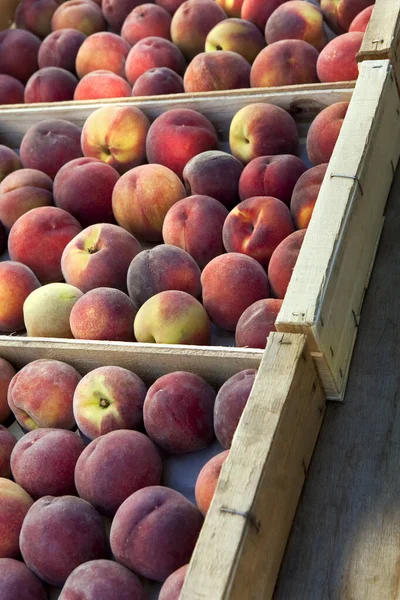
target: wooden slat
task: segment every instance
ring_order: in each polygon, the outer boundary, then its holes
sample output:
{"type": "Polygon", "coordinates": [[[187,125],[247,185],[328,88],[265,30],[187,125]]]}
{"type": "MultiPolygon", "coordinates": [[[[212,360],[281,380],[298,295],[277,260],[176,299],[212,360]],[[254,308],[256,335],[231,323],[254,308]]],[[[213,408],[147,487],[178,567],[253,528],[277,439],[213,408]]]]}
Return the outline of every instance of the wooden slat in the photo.
{"type": "Polygon", "coordinates": [[[372,16],[365,33],[360,51],[357,57],[358,61],[384,59],[390,59],[397,64],[398,58],[400,35],[400,0],[376,0],[372,16]]]}
{"type": "Polygon", "coordinates": [[[325,401],[311,357],[306,351],[306,336],[272,333],[270,337],[254,386],[233,441],[229,456],[222,470],[215,495],[193,555],[179,600],[243,600],[271,598],[279,567],[306,473],[324,414],[325,401]]]}
{"type": "Polygon", "coordinates": [[[316,362],[328,399],[342,399],[362,304],[382,226],[384,209],[400,151],[400,102],[390,62],[386,61],[365,61],[360,66],[360,73],[349,109],[319,194],[318,200],[276,324],[279,331],[300,332],[308,335],[311,352],[316,353],[316,362]]]}

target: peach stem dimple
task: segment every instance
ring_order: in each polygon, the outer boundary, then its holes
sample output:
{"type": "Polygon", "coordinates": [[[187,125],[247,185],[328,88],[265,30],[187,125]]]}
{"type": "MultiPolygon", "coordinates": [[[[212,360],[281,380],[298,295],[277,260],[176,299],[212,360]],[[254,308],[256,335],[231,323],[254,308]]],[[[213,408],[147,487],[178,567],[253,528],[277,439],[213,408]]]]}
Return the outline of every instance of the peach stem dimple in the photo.
{"type": "Polygon", "coordinates": [[[110,405],[110,401],[105,398],[101,398],[99,402],[99,406],[102,408],[108,408],[110,405]]]}

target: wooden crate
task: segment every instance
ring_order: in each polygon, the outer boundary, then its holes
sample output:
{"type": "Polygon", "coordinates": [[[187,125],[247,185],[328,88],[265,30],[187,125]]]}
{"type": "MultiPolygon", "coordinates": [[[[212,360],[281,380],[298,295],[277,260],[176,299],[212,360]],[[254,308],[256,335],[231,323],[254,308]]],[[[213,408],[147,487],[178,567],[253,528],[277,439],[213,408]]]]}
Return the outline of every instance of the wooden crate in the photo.
{"type": "Polygon", "coordinates": [[[373,12],[365,34],[361,48],[358,55],[358,61],[390,59],[397,68],[399,57],[400,29],[400,0],[376,0],[373,12]]]}

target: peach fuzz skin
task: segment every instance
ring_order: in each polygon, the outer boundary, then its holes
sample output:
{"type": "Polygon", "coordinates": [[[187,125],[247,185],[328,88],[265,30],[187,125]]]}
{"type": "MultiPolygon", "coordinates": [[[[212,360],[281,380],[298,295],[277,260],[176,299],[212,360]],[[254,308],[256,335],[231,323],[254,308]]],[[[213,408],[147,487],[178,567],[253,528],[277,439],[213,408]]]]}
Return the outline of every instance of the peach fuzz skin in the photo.
{"type": "Polygon", "coordinates": [[[250,78],[250,66],[247,60],[242,56],[236,52],[220,50],[221,51],[206,52],[196,55],[189,65],[184,76],[184,87],[186,92],[202,92],[245,88],[249,88],[250,78]]]}
{"type": "Polygon", "coordinates": [[[53,181],[49,176],[39,171],[32,169],[21,169],[7,175],[0,184],[0,220],[6,228],[10,229],[20,216],[32,209],[41,206],[51,206],[53,203],[53,181]]]}
{"type": "Polygon", "coordinates": [[[2,558],[0,561],[0,586],[5,598],[16,598],[15,594],[19,594],[20,590],[23,590],[24,600],[48,600],[47,591],[43,582],[27,568],[24,563],[19,560],[8,558],[2,558]]]}
{"type": "Polygon", "coordinates": [[[39,70],[31,76],[26,85],[24,95],[24,100],[26,104],[35,103],[68,101],[73,100],[75,90],[79,80],[70,72],[58,67],[47,67],[39,70]]]}
{"type": "Polygon", "coordinates": [[[154,4],[144,3],[132,10],[132,11],[125,20],[121,32],[121,36],[132,46],[143,38],[154,36],[164,38],[170,41],[170,33],[171,17],[169,13],[161,7],[154,4]]]}
{"type": "Polygon", "coordinates": [[[188,564],[181,567],[175,571],[166,579],[161,588],[159,595],[158,600],[178,600],[181,590],[182,590],[188,568],[188,564]]]}
{"type": "Polygon", "coordinates": [[[292,0],[286,2],[276,9],[267,22],[265,30],[265,38],[268,45],[281,40],[288,39],[299,39],[309,43],[319,51],[327,44],[328,40],[324,27],[323,15],[320,9],[316,6],[302,0],[292,0]]]}
{"type": "Polygon", "coordinates": [[[295,186],[291,199],[290,208],[296,229],[304,229],[308,227],[320,189],[328,167],[328,163],[323,163],[310,169],[301,176],[295,186]]]}
{"type": "Polygon", "coordinates": [[[317,63],[319,56],[318,52],[315,47],[305,41],[294,39],[288,39],[275,42],[262,50],[256,58],[251,69],[250,82],[252,88],[293,85],[297,85],[318,82],[317,71],[317,63]]]}
{"type": "Polygon", "coordinates": [[[60,67],[76,75],[76,56],[80,47],[86,38],[86,35],[74,29],[62,29],[52,33],[44,39],[39,49],[38,60],[39,68],[52,67],[60,67]]]}
{"type": "Polygon", "coordinates": [[[220,473],[223,465],[229,454],[229,450],[225,450],[212,458],[207,462],[201,470],[197,478],[195,486],[195,494],[196,504],[203,516],[207,514],[213,498],[214,496],[220,473]]]}
{"type": "Polygon", "coordinates": [[[40,283],[38,279],[31,269],[25,265],[19,262],[9,260],[0,262],[0,295],[1,299],[0,310],[0,331],[8,333],[24,329],[23,306],[24,302],[31,292],[40,287],[40,283]]]}
{"type": "Polygon", "coordinates": [[[294,232],[284,240],[279,245],[275,250],[271,258],[268,268],[268,275],[271,287],[271,291],[275,298],[283,299],[285,295],[305,236],[306,230],[302,229],[294,232]]]}
{"type": "Polygon", "coordinates": [[[151,36],[138,41],[132,48],[127,56],[126,65],[126,77],[129,83],[133,85],[141,75],[150,69],[160,67],[164,67],[169,68],[181,76],[184,74],[186,67],[186,61],[180,50],[170,41],[161,37],[151,36]]]}
{"type": "Polygon", "coordinates": [[[81,32],[87,36],[90,36],[106,29],[106,23],[102,14],[101,8],[94,2],[87,2],[87,0],[68,0],[67,2],[63,2],[56,10],[53,15],[51,23],[52,31],[61,30],[69,28],[75,29],[81,32]]]}
{"type": "Polygon", "coordinates": [[[368,7],[374,4],[376,0],[320,0],[320,3],[325,19],[330,27],[338,34],[344,33],[349,30],[351,24],[355,17],[368,7]]]}
{"type": "Polygon", "coordinates": [[[4,426],[0,425],[0,478],[10,478],[11,480],[12,475],[11,474],[10,459],[12,451],[17,441],[16,437],[4,426]]]}
{"type": "Polygon", "coordinates": [[[333,153],[345,117],[349,106],[349,102],[340,102],[329,106],[321,111],[314,119],[309,129],[307,136],[307,153],[310,161],[314,166],[322,163],[328,163],[333,153]]]}
{"type": "Polygon", "coordinates": [[[374,7],[373,4],[365,9],[355,17],[351,24],[349,28],[349,32],[354,32],[356,31],[361,32],[365,32],[371,18],[374,7]]]}
{"type": "Polygon", "coordinates": [[[359,71],[356,56],[361,46],[364,34],[361,32],[354,32],[341,35],[331,41],[321,52],[318,58],[317,65],[317,72],[319,80],[324,83],[343,81],[353,81],[357,79],[359,71]]]}
{"type": "Polygon", "coordinates": [[[0,423],[5,423],[11,414],[11,410],[8,404],[7,397],[9,384],[16,373],[16,371],[12,365],[9,362],[2,358],[0,358],[0,423]]]}
{"type": "Polygon", "coordinates": [[[174,70],[165,67],[156,68],[150,69],[141,75],[136,81],[132,89],[132,96],[147,96],[184,93],[183,79],[174,70]]]}
{"type": "Polygon", "coordinates": [[[17,29],[27,30],[43,39],[51,33],[51,22],[53,14],[58,7],[58,4],[56,0],[23,0],[18,6],[15,15],[15,24],[17,29]]]}
{"type": "Polygon", "coordinates": [[[241,9],[241,18],[253,23],[264,33],[265,26],[269,18],[278,7],[288,0],[244,0],[241,9]]]}
{"type": "Polygon", "coordinates": [[[82,100],[131,97],[131,86],[124,78],[106,70],[97,70],[89,73],[81,79],[75,89],[74,96],[74,100],[82,100]]]}
{"type": "Polygon", "coordinates": [[[259,52],[265,47],[265,41],[260,31],[254,24],[242,19],[232,18],[220,22],[211,30],[207,36],[205,43],[205,52],[222,51],[232,51],[242,55],[251,65],[259,52]]]}
{"type": "Polygon", "coordinates": [[[122,77],[125,77],[125,63],[130,50],[130,45],[122,38],[110,32],[101,32],[90,36],[82,43],[77,54],[76,61],[76,70],[77,74],[80,79],[84,76],[93,71],[100,70],[108,70],[122,77]]]}
{"type": "Polygon", "coordinates": [[[277,299],[268,298],[256,302],[245,310],[238,321],[235,332],[235,342],[237,347],[244,347],[264,349],[270,332],[275,330],[275,322],[282,305],[282,300],[277,299]]]}
{"type": "Polygon", "coordinates": [[[7,558],[18,559],[20,555],[19,546],[19,537],[23,521],[29,509],[33,505],[33,500],[23,488],[11,480],[4,478],[0,478],[0,503],[1,507],[0,518],[0,559],[7,558]]]}
{"type": "Polygon", "coordinates": [[[22,168],[21,162],[17,154],[12,150],[6,146],[0,144],[0,183],[9,174],[22,168]]]}
{"type": "Polygon", "coordinates": [[[243,6],[243,0],[216,0],[216,2],[225,12],[228,17],[233,18],[240,18],[241,14],[242,4],[243,6]]]}
{"type": "Polygon", "coordinates": [[[0,105],[11,104],[24,104],[24,87],[22,83],[15,78],[4,74],[0,74],[0,105]]]}

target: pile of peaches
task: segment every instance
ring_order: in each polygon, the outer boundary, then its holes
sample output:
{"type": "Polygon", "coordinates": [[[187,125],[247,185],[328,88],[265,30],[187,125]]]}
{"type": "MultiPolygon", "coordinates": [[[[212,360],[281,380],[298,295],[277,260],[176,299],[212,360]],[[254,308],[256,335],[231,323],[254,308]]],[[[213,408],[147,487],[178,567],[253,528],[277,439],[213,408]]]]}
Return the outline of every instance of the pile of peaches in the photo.
{"type": "Polygon", "coordinates": [[[11,412],[25,434],[17,440],[10,430],[0,424],[0,595],[2,600],[46,600],[51,585],[62,589],[59,600],[144,600],[162,584],[158,600],[177,600],[196,541],[213,497],[222,466],[229,453],[234,434],[254,383],[257,371],[250,369],[234,374],[217,391],[199,375],[182,371],[169,372],[147,385],[132,371],[116,366],[98,367],[82,377],[74,367],[61,361],[43,358],[29,363],[18,372],[5,359],[0,359],[0,423],[8,423],[11,412]],[[187,496],[194,497],[196,505],[171,486],[167,462],[184,456],[195,460],[196,470],[181,475],[181,487],[187,496]]]}
{"type": "Polygon", "coordinates": [[[22,0],[16,12],[15,28],[0,32],[0,104],[52,102],[213,91],[355,80],[358,75],[356,58],[373,8],[374,0],[322,0],[318,3],[304,0],[161,0],[144,4],[136,0],[28,0],[22,0]]]}
{"type": "Polygon", "coordinates": [[[135,107],[107,106],[93,111],[82,128],[65,120],[45,120],[31,126],[22,139],[19,156],[6,146],[0,146],[0,218],[5,246],[7,235],[9,260],[0,261],[0,332],[13,333],[26,329],[28,336],[175,344],[209,345],[212,328],[222,335],[235,333],[237,347],[264,348],[281,306],[332,153],[348,107],[347,101],[324,108],[312,122],[307,139],[307,150],[312,169],[296,155],[299,148],[298,129],[292,116],[281,107],[261,102],[242,107],[232,119],[229,132],[231,154],[220,150],[217,132],[207,117],[191,109],[172,109],[161,114],[151,124],[145,114],[135,107]]]}

